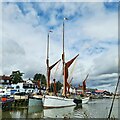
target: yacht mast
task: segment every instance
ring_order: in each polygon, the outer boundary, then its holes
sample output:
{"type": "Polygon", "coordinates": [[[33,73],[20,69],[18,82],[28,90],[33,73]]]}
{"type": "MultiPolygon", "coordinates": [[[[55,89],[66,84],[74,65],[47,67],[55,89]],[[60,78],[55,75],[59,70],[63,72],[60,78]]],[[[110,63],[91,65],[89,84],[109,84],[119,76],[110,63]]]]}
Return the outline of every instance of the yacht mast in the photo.
{"type": "Polygon", "coordinates": [[[51,32],[53,31],[49,31],[47,39],[47,58],[46,62],[47,66],[47,88],[46,89],[48,94],[50,90],[50,76],[52,68],[55,67],[56,64],[60,62],[60,60],[59,60],[52,65],[50,67],[49,62],[49,36],[50,32],[51,32]]]}
{"type": "Polygon", "coordinates": [[[65,27],[64,23],[65,25],[64,21],[68,19],[66,18],[64,18],[63,23],[63,41],[62,39],[63,45],[63,51],[62,55],[63,67],[63,96],[66,96],[65,92],[66,94],[66,88],[65,90],[66,86],[65,88],[66,85],[64,77],[65,73],[64,74],[65,62],[65,57],[64,44],[64,25],[65,27]]]}

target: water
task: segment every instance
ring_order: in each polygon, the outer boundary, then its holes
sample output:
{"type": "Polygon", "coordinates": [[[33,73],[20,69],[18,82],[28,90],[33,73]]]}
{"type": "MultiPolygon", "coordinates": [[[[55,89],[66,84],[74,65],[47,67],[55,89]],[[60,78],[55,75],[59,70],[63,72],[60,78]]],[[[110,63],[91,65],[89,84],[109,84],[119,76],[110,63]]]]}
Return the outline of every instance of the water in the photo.
{"type": "MultiPolygon", "coordinates": [[[[63,117],[72,118],[107,118],[110,108],[112,100],[113,99],[96,99],[91,101],[87,104],[85,104],[81,106],[75,107],[76,106],[61,108],[47,109],[43,109],[39,106],[33,107],[22,107],[8,111],[1,111],[0,109],[0,118],[65,118],[63,117]]],[[[118,99],[115,100],[114,108],[113,108],[111,117],[118,118],[118,99]]]]}

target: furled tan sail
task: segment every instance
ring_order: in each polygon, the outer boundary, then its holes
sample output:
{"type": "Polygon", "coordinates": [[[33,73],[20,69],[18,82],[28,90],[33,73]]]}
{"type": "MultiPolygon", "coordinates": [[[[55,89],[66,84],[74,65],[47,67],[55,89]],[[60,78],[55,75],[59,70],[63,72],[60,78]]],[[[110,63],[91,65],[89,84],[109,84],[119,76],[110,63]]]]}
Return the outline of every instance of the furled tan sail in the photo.
{"type": "Polygon", "coordinates": [[[47,89],[49,92],[50,84],[50,76],[52,68],[54,68],[57,63],[61,61],[59,59],[58,61],[49,67],[48,66],[48,71],[47,75],[48,73],[47,77],[48,75],[47,85],[47,89]]]}

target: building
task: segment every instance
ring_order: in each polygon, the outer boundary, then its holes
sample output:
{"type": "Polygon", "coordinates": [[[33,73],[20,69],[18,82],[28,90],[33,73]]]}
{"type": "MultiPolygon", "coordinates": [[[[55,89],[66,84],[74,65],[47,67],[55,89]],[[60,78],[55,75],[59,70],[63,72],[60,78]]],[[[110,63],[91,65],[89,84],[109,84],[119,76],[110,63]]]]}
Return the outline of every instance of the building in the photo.
{"type": "Polygon", "coordinates": [[[109,92],[105,90],[96,90],[95,93],[97,94],[106,95],[110,95],[110,92],[109,92]]]}
{"type": "Polygon", "coordinates": [[[36,85],[34,83],[28,82],[21,82],[23,83],[12,84],[11,87],[15,90],[17,91],[15,92],[23,92],[28,93],[39,92],[36,90],[38,90],[36,85]]]}
{"type": "Polygon", "coordinates": [[[2,75],[4,76],[0,76],[0,87],[8,87],[12,84],[12,80],[11,80],[10,76],[8,76],[2,75]]]}

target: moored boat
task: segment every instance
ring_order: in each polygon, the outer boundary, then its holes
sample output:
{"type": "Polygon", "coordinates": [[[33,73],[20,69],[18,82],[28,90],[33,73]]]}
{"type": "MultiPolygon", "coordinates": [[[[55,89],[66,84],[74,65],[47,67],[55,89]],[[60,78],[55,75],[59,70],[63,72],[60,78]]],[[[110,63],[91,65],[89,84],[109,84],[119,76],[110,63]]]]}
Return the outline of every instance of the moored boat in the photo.
{"type": "Polygon", "coordinates": [[[31,97],[29,97],[29,101],[28,105],[29,107],[34,106],[42,106],[43,105],[42,102],[42,96],[40,95],[35,95],[31,97]]]}
{"type": "MultiPolygon", "coordinates": [[[[73,106],[77,104],[75,102],[74,104],[74,100],[73,98],[71,99],[72,98],[67,98],[67,93],[69,93],[68,88],[69,90],[69,84],[67,80],[68,80],[68,69],[70,66],[79,55],[79,54],[69,61],[65,63],[65,59],[64,46],[64,20],[63,23],[63,51],[62,55],[63,67],[63,80],[64,78],[63,82],[64,80],[63,85],[63,92],[62,97],[56,96],[56,92],[55,83],[54,81],[54,90],[55,96],[45,95],[42,99],[44,108],[55,108],[64,107],[73,106]]],[[[47,61],[46,59],[47,67],[47,91],[49,95],[50,83],[50,74],[51,70],[59,61],[56,62],[56,63],[51,66],[49,66],[49,34],[48,32],[47,52],[47,61]]]]}
{"type": "Polygon", "coordinates": [[[44,107],[45,108],[59,108],[64,107],[75,106],[76,105],[73,101],[74,99],[67,98],[63,97],[53,96],[46,95],[46,97],[45,95],[43,99],[44,107]]]}

